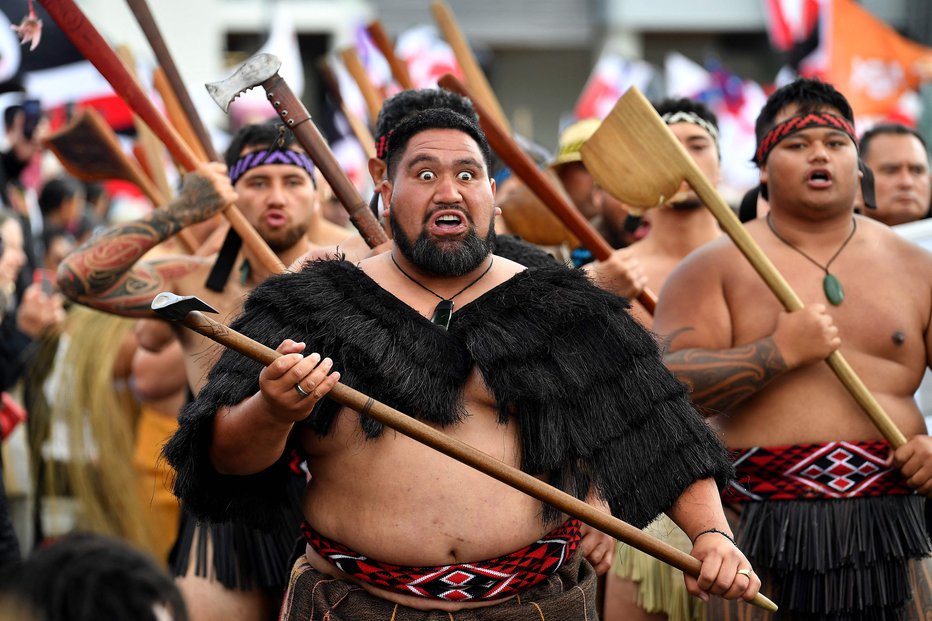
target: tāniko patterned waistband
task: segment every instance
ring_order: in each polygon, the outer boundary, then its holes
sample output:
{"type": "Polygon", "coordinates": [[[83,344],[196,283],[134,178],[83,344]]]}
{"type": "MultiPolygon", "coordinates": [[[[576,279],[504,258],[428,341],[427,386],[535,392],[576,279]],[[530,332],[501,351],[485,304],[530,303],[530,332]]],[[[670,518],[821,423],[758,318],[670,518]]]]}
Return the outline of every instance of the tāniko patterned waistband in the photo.
{"type": "Polygon", "coordinates": [[[838,442],[739,449],[730,452],[735,465],[736,477],[722,493],[725,502],[743,502],[765,500],[837,499],[870,496],[905,495],[913,493],[898,470],[885,464],[890,448],[886,441],[869,441],[865,442],[838,442]]]}
{"type": "Polygon", "coordinates": [[[319,534],[305,522],[302,526],[302,532],[311,547],[345,574],[378,588],[410,595],[456,602],[474,600],[498,600],[517,595],[546,580],[573,556],[579,544],[581,523],[577,520],[569,520],[530,545],[509,554],[490,560],[431,567],[412,567],[395,565],[371,559],[319,534]]]}

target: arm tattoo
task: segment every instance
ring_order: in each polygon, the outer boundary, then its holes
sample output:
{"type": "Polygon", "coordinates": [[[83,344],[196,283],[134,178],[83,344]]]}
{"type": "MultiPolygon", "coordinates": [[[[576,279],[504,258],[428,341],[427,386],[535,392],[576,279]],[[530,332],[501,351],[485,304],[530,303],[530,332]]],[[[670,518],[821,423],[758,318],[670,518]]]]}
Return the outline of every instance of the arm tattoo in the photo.
{"type": "Polygon", "coordinates": [[[59,284],[64,294],[74,300],[107,310],[140,310],[163,283],[163,278],[153,265],[137,264],[138,260],[150,249],[179,231],[181,227],[177,217],[162,209],[155,211],[146,219],[113,226],[91,239],[66,258],[59,271],[59,284]]]}
{"type": "Polygon", "coordinates": [[[679,350],[664,356],[664,361],[675,375],[688,386],[693,402],[704,409],[711,410],[709,414],[727,411],[744,399],[757,392],[776,377],[788,369],[771,336],[749,344],[726,350],[701,349],[697,348],[679,350]]]}

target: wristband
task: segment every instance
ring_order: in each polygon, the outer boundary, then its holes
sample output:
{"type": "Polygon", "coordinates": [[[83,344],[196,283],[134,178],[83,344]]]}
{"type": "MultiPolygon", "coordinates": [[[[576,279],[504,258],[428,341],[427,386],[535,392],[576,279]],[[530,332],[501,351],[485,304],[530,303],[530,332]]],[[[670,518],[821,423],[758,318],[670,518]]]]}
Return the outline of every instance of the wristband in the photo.
{"type": "Polygon", "coordinates": [[[705,534],[711,533],[715,533],[720,535],[728,539],[731,543],[737,547],[736,540],[732,536],[725,532],[721,530],[715,528],[711,528],[701,532],[697,534],[693,540],[694,545],[698,538],[705,534]]]}

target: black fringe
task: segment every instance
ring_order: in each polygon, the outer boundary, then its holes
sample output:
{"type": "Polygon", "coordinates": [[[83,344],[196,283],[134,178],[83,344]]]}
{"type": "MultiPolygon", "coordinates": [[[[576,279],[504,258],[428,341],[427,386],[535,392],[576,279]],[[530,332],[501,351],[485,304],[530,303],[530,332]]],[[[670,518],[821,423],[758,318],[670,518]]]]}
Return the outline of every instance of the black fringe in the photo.
{"type": "MultiPolygon", "coordinates": [[[[477,367],[497,401],[500,421],[518,420],[523,451],[522,470],[546,477],[556,486],[582,499],[593,486],[608,502],[615,515],[641,528],[672,504],[683,490],[697,479],[713,477],[723,486],[733,470],[722,445],[689,403],[686,390],[662,365],[656,341],[627,312],[627,302],[594,286],[581,272],[560,266],[525,270],[454,313],[449,332],[439,329],[348,262],[324,261],[309,264],[301,273],[275,276],[254,290],[234,328],[273,348],[286,338],[306,341],[309,350],[333,357],[345,383],[417,419],[448,427],[464,418],[462,387],[473,367],[477,367]]],[[[232,515],[258,526],[265,524],[271,507],[283,500],[281,480],[287,475],[287,459],[262,473],[245,477],[222,476],[214,471],[207,456],[215,411],[221,406],[237,403],[258,390],[259,364],[227,351],[211,371],[209,383],[181,415],[179,430],[166,447],[165,455],[177,472],[175,491],[202,519],[232,515]]],[[[341,406],[325,398],[307,422],[319,435],[326,435],[341,406]]],[[[368,439],[380,437],[381,425],[361,415],[360,424],[368,439]]],[[[550,523],[559,516],[548,506],[543,519],[550,523]]]]}
{"type": "Polygon", "coordinates": [[[932,550],[923,515],[924,498],[913,495],[815,501],[775,501],[746,503],[742,513],[737,542],[757,571],[767,570],[773,578],[772,583],[780,590],[772,594],[783,612],[800,614],[800,618],[833,619],[893,620],[898,618],[898,611],[911,597],[907,561],[929,555],[932,550]]]}
{"type": "Polygon", "coordinates": [[[199,522],[183,504],[178,536],[169,558],[169,564],[174,576],[185,576],[193,553],[195,560],[194,575],[215,579],[229,589],[246,590],[257,588],[273,591],[276,595],[283,591],[287,584],[290,568],[289,560],[297,540],[303,539],[300,528],[303,515],[299,502],[304,490],[304,477],[292,476],[289,486],[291,502],[276,514],[274,522],[267,528],[259,530],[234,520],[218,522],[199,522]],[[212,556],[208,556],[207,532],[212,543],[212,556]]]}
{"type": "Polygon", "coordinates": [[[530,243],[514,235],[496,235],[494,249],[495,254],[529,268],[536,267],[552,267],[559,263],[556,258],[536,245],[530,243]]]}

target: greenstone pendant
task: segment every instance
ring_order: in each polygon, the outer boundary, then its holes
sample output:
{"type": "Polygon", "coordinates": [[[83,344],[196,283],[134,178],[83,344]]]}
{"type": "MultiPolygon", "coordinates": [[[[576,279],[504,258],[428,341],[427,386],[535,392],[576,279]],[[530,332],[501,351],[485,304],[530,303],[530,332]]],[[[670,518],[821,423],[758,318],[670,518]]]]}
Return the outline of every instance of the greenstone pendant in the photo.
{"type": "Polygon", "coordinates": [[[835,276],[827,272],[823,280],[823,289],[826,297],[832,305],[837,306],[843,302],[845,296],[844,291],[840,282],[835,276]]]}

